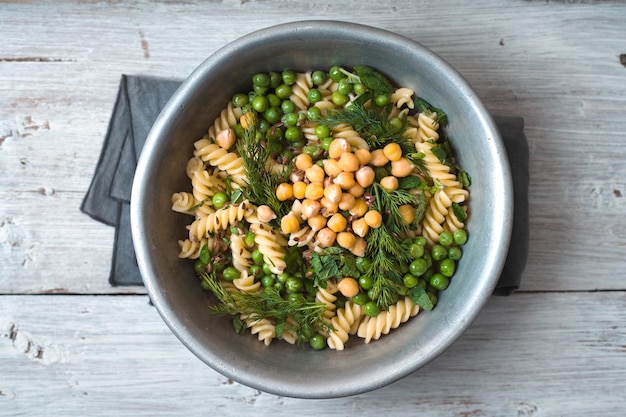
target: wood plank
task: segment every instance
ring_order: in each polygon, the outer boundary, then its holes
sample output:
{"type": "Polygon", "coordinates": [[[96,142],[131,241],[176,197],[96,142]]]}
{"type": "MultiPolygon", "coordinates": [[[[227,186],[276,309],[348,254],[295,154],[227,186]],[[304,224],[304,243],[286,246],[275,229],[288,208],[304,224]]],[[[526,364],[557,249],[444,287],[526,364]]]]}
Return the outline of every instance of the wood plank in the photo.
{"type": "Polygon", "coordinates": [[[621,417],[626,403],[623,395],[626,385],[626,298],[624,292],[518,294],[508,298],[493,297],[465,335],[439,358],[421,370],[389,386],[373,392],[347,398],[324,400],[304,400],[280,397],[259,392],[228,380],[204,365],[171,334],[145,296],[1,296],[0,302],[0,415],[32,414],[33,409],[48,415],[115,415],[119,416],[202,415],[240,416],[245,415],[272,416],[305,415],[322,410],[337,415],[425,414],[431,416],[543,416],[566,415],[570,417],[596,415],[621,417]]]}
{"type": "Polygon", "coordinates": [[[3,44],[0,53],[0,120],[0,213],[2,254],[0,261],[0,293],[59,292],[124,292],[129,289],[110,289],[106,281],[113,231],[81,216],[77,210],[95,167],[121,72],[183,78],[210,53],[246,32],[299,17],[318,18],[350,7],[353,20],[396,31],[425,44],[458,68],[493,112],[524,116],[530,151],[530,255],[522,288],[530,291],[624,289],[620,264],[626,253],[626,229],[622,221],[626,203],[626,165],[626,120],[622,114],[626,104],[626,70],[619,61],[626,39],[622,18],[626,5],[615,2],[569,5],[562,2],[502,2],[476,1],[466,7],[430,1],[414,2],[410,14],[393,2],[358,2],[345,0],[333,3],[253,2],[223,1],[207,5],[193,2],[111,4],[93,2],[3,3],[0,19],[3,29],[3,44]],[[27,246],[15,247],[12,233],[26,236],[27,246]],[[447,25],[416,24],[445,17],[447,25]],[[41,32],[46,34],[46,42],[33,42],[41,32]],[[72,261],[69,252],[77,253],[80,260],[72,261]],[[216,21],[237,23],[225,24],[214,27],[216,21]],[[603,280],[589,279],[599,274],[603,280]]]}

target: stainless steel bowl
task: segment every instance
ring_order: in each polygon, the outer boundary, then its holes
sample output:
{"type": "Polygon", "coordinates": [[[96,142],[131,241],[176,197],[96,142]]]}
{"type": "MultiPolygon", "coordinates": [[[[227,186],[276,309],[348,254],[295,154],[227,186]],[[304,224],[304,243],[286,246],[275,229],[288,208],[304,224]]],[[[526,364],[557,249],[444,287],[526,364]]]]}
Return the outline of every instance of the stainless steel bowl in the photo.
{"type": "Polygon", "coordinates": [[[183,344],[213,369],[242,384],[273,394],[305,398],[327,398],[353,395],[382,387],[417,370],[438,356],[466,330],[492,293],[507,254],[513,214],[511,175],[503,144],[490,116],[476,94],[458,72],[429,50],[414,41],[390,32],[357,24],[332,21],[301,21],[271,27],[246,35],[222,48],[207,59],[193,72],[174,95],[153,126],[140,158],[134,180],[131,204],[132,229],[138,263],[150,298],[163,319],[183,344]],[[208,308],[211,298],[201,290],[190,261],[178,259],[177,239],[185,239],[186,217],[171,211],[170,194],[190,188],[184,167],[193,150],[193,142],[202,136],[233,94],[247,89],[251,74],[289,68],[297,70],[326,69],[336,64],[346,66],[369,65],[384,73],[398,85],[411,87],[423,98],[446,111],[450,121],[447,132],[461,164],[472,176],[470,216],[466,227],[471,235],[450,287],[442,292],[435,310],[422,313],[378,341],[369,344],[353,343],[345,351],[301,349],[278,340],[267,347],[253,336],[235,334],[230,319],[209,314],[208,308]]]}

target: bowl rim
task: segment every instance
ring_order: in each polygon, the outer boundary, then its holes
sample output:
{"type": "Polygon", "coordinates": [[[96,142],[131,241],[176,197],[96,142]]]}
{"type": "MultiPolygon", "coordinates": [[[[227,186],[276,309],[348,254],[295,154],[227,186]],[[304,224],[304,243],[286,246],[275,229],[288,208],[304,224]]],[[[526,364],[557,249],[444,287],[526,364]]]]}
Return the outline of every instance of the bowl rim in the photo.
{"type": "Polygon", "coordinates": [[[497,283],[497,279],[504,265],[511,237],[513,209],[512,183],[509,164],[500,134],[491,116],[463,76],[442,58],[415,40],[384,29],[362,24],[335,20],[299,20],[270,26],[250,32],[222,47],[206,58],[183,82],[164,107],[152,127],[138,161],[136,173],[148,169],[151,154],[159,147],[159,134],[168,119],[184,106],[186,97],[213,62],[219,61],[234,53],[242,47],[248,47],[252,44],[284,37],[286,32],[300,36],[311,31],[320,31],[349,33],[372,37],[380,37],[406,48],[418,50],[446,71],[459,89],[467,93],[472,104],[478,110],[476,114],[490,136],[504,174],[502,180],[502,221],[499,244],[495,249],[495,255],[490,264],[490,278],[475,290],[472,307],[458,324],[454,333],[447,333],[442,344],[437,345],[426,357],[414,359],[405,369],[394,371],[376,381],[366,381],[348,386],[332,383],[324,392],[291,387],[287,384],[271,386],[261,381],[248,371],[235,370],[202,348],[187,331],[175,312],[170,311],[162,298],[163,294],[153,279],[154,271],[147,261],[150,248],[147,242],[140,201],[144,200],[147,179],[136,175],[133,181],[130,207],[131,229],[139,269],[151,301],[166,324],[189,350],[216,371],[244,385],[277,395],[301,398],[333,398],[359,394],[383,387],[404,377],[422,367],[437,357],[460,337],[475,319],[492,293],[497,283]]]}

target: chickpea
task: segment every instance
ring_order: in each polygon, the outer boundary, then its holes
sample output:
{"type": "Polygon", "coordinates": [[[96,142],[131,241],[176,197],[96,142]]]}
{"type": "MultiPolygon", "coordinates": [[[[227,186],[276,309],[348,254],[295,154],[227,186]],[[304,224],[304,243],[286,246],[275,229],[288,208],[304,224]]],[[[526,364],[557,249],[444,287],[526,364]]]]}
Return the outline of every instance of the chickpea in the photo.
{"type": "Polygon", "coordinates": [[[286,234],[295,233],[300,227],[299,222],[296,216],[293,212],[289,212],[288,214],[284,216],[281,220],[281,231],[286,234]]]}
{"type": "Polygon", "coordinates": [[[289,199],[293,198],[293,187],[291,184],[287,183],[282,183],[277,186],[275,193],[279,201],[285,201],[289,199]]]}
{"type": "Polygon", "coordinates": [[[219,145],[222,148],[227,150],[231,148],[234,144],[236,140],[236,136],[234,130],[230,128],[219,131],[215,138],[215,143],[219,145]]]}
{"type": "Polygon", "coordinates": [[[355,204],[356,200],[356,199],[352,194],[348,193],[343,193],[341,199],[338,204],[340,210],[349,210],[353,208],[355,204]]]}
{"type": "Polygon", "coordinates": [[[299,181],[294,183],[292,187],[293,189],[293,197],[297,199],[302,199],[306,196],[305,195],[307,184],[303,181],[299,181]]]}
{"type": "Polygon", "coordinates": [[[339,245],[344,248],[350,250],[353,248],[356,241],[356,238],[354,234],[350,232],[344,232],[346,231],[342,232],[339,232],[336,237],[336,240],[339,245]]]}
{"type": "Polygon", "coordinates": [[[402,156],[402,150],[399,144],[393,142],[388,144],[383,148],[384,155],[391,161],[395,161],[399,160],[402,156]]]}
{"type": "Polygon", "coordinates": [[[320,230],[325,227],[327,223],[327,219],[323,216],[318,214],[308,218],[307,222],[309,226],[312,230],[316,231],[320,230]]]}
{"type": "Polygon", "coordinates": [[[361,237],[365,237],[369,230],[369,226],[366,221],[365,218],[361,217],[352,221],[351,226],[353,232],[357,235],[361,237]]]}
{"type": "Polygon", "coordinates": [[[362,197],[365,191],[365,190],[362,186],[357,183],[352,187],[350,188],[349,193],[353,195],[356,198],[362,197]]]}
{"type": "Polygon", "coordinates": [[[325,197],[322,197],[320,201],[321,205],[320,214],[322,214],[327,217],[330,217],[339,211],[338,202],[332,202],[325,197]]]}
{"type": "Polygon", "coordinates": [[[389,161],[388,157],[385,155],[382,149],[378,149],[371,152],[371,157],[370,164],[377,167],[381,167],[386,165],[389,161]]]}
{"type": "Polygon", "coordinates": [[[365,165],[369,163],[371,159],[371,154],[369,150],[365,148],[359,148],[361,149],[357,149],[354,153],[355,155],[358,159],[360,163],[360,165],[365,165]]]}
{"type": "Polygon", "coordinates": [[[359,286],[357,280],[351,277],[345,277],[337,284],[337,288],[342,295],[349,298],[356,296],[359,292],[359,286]]]}
{"type": "Polygon", "coordinates": [[[360,163],[358,158],[353,153],[349,152],[345,152],[341,154],[341,155],[338,161],[338,165],[343,171],[354,172],[359,169],[360,163]]]}
{"type": "Polygon", "coordinates": [[[382,224],[382,217],[381,213],[375,210],[368,210],[363,217],[366,223],[372,228],[377,228],[381,226],[382,224]]]}
{"type": "Polygon", "coordinates": [[[365,256],[366,251],[367,247],[367,242],[364,238],[360,237],[356,237],[355,243],[351,250],[352,254],[353,254],[358,257],[362,257],[365,256]]]}
{"type": "Polygon", "coordinates": [[[351,151],[351,147],[347,140],[343,138],[336,138],[329,144],[328,154],[330,158],[337,159],[341,156],[342,153],[351,151]]]}
{"type": "Polygon", "coordinates": [[[337,160],[333,159],[325,159],[323,162],[324,166],[324,170],[327,175],[331,177],[336,177],[340,172],[341,174],[342,170],[339,166],[339,164],[337,160]]]}
{"type": "Polygon", "coordinates": [[[305,198],[315,200],[319,200],[324,194],[324,188],[322,183],[320,182],[313,182],[309,184],[308,184],[305,191],[305,198]]]}
{"type": "Polygon", "coordinates": [[[338,203],[341,199],[342,193],[342,189],[340,185],[338,184],[331,184],[325,188],[324,191],[324,196],[329,202],[334,203],[338,203]]]}
{"type": "Polygon", "coordinates": [[[333,183],[339,185],[341,189],[345,190],[349,190],[351,188],[355,185],[355,180],[354,173],[352,172],[347,172],[345,171],[340,173],[334,178],[333,183]]]}
{"type": "Polygon", "coordinates": [[[356,199],[354,207],[351,209],[349,209],[349,213],[353,216],[358,217],[356,218],[361,217],[365,215],[365,214],[368,210],[369,209],[365,200],[364,200],[360,198],[356,199]]]}
{"type": "Polygon", "coordinates": [[[355,176],[356,180],[361,187],[365,188],[369,186],[374,182],[375,176],[375,172],[373,168],[368,165],[364,165],[356,171],[355,176]]]}
{"type": "Polygon", "coordinates": [[[380,180],[380,185],[386,189],[389,190],[395,190],[398,188],[399,184],[398,179],[394,176],[386,176],[380,180]]]}
{"type": "Polygon", "coordinates": [[[339,213],[335,213],[335,214],[331,216],[328,220],[327,225],[329,228],[335,232],[340,232],[346,229],[347,224],[347,220],[343,215],[339,213]]]}
{"type": "Polygon", "coordinates": [[[402,218],[405,222],[405,223],[410,224],[415,220],[415,209],[412,205],[408,204],[406,204],[399,207],[398,208],[399,213],[402,218]]]}
{"type": "Polygon", "coordinates": [[[300,153],[295,159],[295,160],[294,164],[297,169],[305,171],[313,165],[312,157],[308,154],[304,153],[300,153]]]}
{"type": "Polygon", "coordinates": [[[396,161],[391,161],[391,174],[399,178],[405,177],[413,172],[414,166],[407,158],[402,157],[396,161]]]}
{"type": "Polygon", "coordinates": [[[318,215],[321,208],[321,205],[319,201],[311,199],[303,199],[301,206],[301,215],[303,219],[307,219],[312,217],[318,215]]]}
{"type": "Polygon", "coordinates": [[[325,228],[320,229],[317,234],[317,238],[321,246],[328,247],[333,245],[336,239],[336,232],[327,227],[323,227],[325,228]]]}
{"type": "Polygon", "coordinates": [[[305,175],[306,177],[311,183],[316,182],[322,183],[324,179],[325,175],[324,170],[320,165],[314,164],[309,168],[305,170],[305,175]]]}
{"type": "Polygon", "coordinates": [[[275,213],[269,206],[265,205],[262,205],[257,208],[257,216],[259,221],[265,223],[266,223],[276,218],[277,216],[275,213]]]}

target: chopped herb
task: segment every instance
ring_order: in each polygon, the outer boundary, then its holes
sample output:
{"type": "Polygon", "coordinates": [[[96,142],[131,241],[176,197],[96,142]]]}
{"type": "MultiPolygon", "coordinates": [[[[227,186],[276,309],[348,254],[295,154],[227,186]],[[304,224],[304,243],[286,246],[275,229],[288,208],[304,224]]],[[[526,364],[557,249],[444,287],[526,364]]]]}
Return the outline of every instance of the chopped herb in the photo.
{"type": "Polygon", "coordinates": [[[207,265],[209,264],[211,255],[207,244],[206,243],[202,245],[199,256],[200,261],[204,264],[207,265]]]}
{"type": "Polygon", "coordinates": [[[421,287],[416,287],[409,290],[408,295],[411,299],[414,305],[417,305],[424,310],[432,310],[434,306],[431,299],[425,289],[421,287]]]}
{"type": "Polygon", "coordinates": [[[336,278],[345,276],[358,277],[360,274],[356,265],[356,257],[343,249],[332,245],[331,247],[325,248],[320,252],[314,252],[310,261],[314,274],[315,285],[322,288],[326,288],[328,279],[336,278]]]}
{"type": "Polygon", "coordinates": [[[389,80],[384,76],[370,67],[366,66],[358,65],[353,67],[357,73],[361,81],[361,83],[375,94],[388,94],[393,92],[393,87],[389,80]]]}
{"type": "Polygon", "coordinates": [[[435,120],[440,124],[445,127],[448,125],[448,121],[447,114],[441,109],[433,106],[425,100],[417,96],[414,100],[415,107],[421,112],[430,114],[434,112],[437,115],[435,120]]]}
{"type": "Polygon", "coordinates": [[[465,221],[467,217],[467,213],[463,210],[462,206],[455,202],[453,202],[452,205],[453,212],[455,216],[459,222],[463,222],[465,221]]]}
{"type": "Polygon", "coordinates": [[[444,163],[446,160],[447,155],[444,149],[438,146],[435,146],[430,149],[433,154],[438,158],[440,162],[444,163]]]}
{"type": "Polygon", "coordinates": [[[421,187],[423,182],[421,178],[415,175],[410,175],[399,179],[398,189],[417,189],[421,187]]]}

